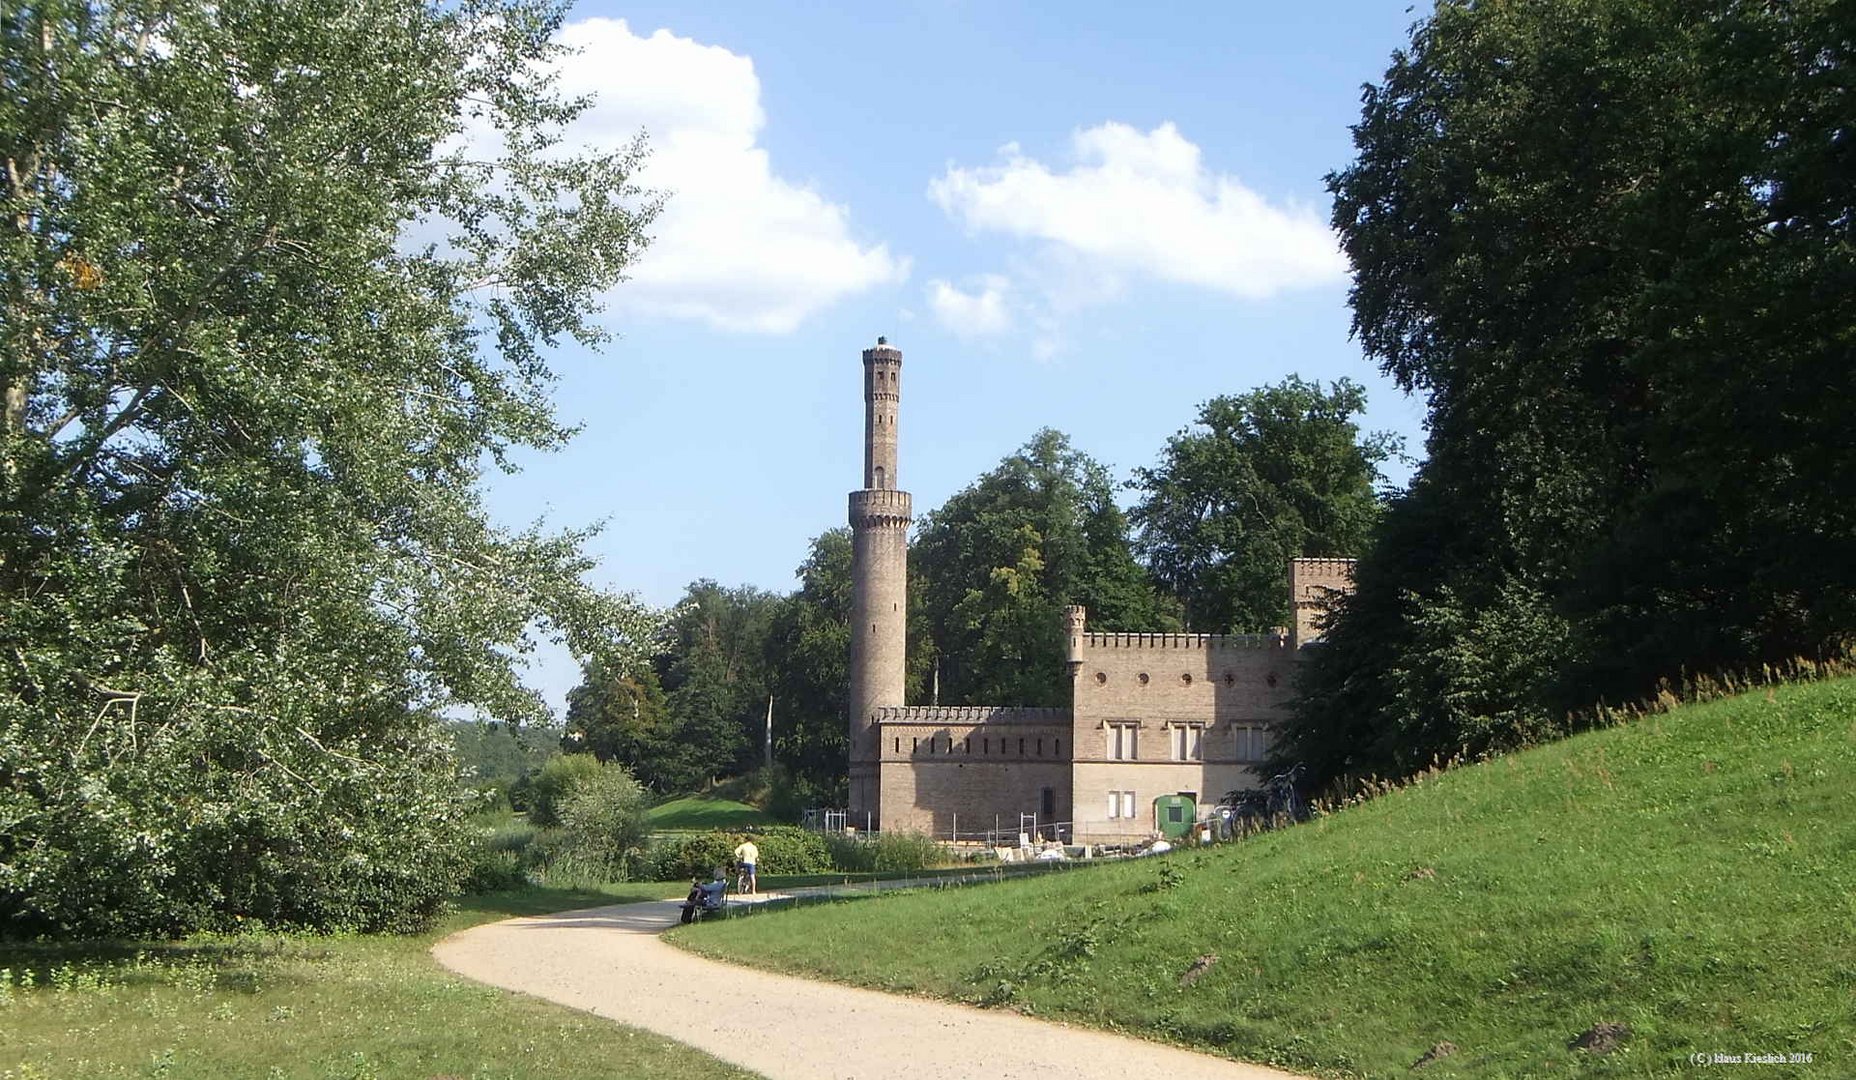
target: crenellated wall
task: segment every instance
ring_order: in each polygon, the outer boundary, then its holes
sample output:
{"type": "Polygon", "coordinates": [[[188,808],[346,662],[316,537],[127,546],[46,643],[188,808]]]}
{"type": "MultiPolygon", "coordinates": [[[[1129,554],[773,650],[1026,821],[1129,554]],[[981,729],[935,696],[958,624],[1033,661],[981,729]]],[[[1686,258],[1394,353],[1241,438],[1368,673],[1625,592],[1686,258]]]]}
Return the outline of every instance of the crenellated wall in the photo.
{"type": "Polygon", "coordinates": [[[1151,831],[1151,801],[1161,795],[1188,793],[1206,803],[1230,791],[1259,786],[1258,766],[1269,745],[1269,730],[1285,715],[1298,656],[1285,633],[1229,635],[1150,633],[1089,633],[1074,615],[1065,616],[1073,637],[1069,659],[1072,672],[1073,819],[1079,839],[1124,839],[1151,831]],[[1122,816],[1122,793],[1132,793],[1133,818],[1122,816]]]}

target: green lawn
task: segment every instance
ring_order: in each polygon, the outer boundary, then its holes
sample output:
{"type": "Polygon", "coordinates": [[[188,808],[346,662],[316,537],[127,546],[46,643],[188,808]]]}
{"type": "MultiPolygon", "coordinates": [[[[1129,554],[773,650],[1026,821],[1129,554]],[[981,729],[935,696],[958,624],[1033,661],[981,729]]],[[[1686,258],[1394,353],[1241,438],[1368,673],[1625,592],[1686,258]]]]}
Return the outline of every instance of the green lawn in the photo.
{"type": "Polygon", "coordinates": [[[469,982],[443,971],[426,953],[437,938],[465,927],[509,916],[662,897],[681,890],[677,885],[649,884],[594,891],[535,889],[466,899],[444,924],[421,936],[267,936],[200,938],[179,943],[106,946],[0,946],[0,1080],[53,1080],[139,1077],[335,1080],[601,1080],[614,1077],[736,1078],[753,1076],[680,1044],[553,1004],[469,982]]]}
{"type": "Polygon", "coordinates": [[[737,829],[750,825],[774,824],[774,819],[752,805],[721,798],[693,795],[670,800],[649,810],[650,827],[658,831],[702,831],[714,829],[737,829]]]}
{"type": "Polygon", "coordinates": [[[1692,1074],[1691,1054],[1811,1053],[1811,1066],[1744,1066],[1750,1076],[1856,1077],[1856,680],[1845,679],[1693,706],[1445,775],[1325,819],[1237,844],[980,889],[909,894],[682,929],[672,938],[701,953],[869,986],[1013,1008],[1304,1070],[1368,1077],[1652,1076],[1692,1074]],[[1599,1057],[1567,1044],[1600,1021],[1629,1025],[1621,1050],[1599,1057]],[[1414,1074],[1411,1065],[1442,1041],[1457,1050],[1414,1074]],[[1181,980],[1201,957],[1216,957],[1189,986],[1181,980]]]}

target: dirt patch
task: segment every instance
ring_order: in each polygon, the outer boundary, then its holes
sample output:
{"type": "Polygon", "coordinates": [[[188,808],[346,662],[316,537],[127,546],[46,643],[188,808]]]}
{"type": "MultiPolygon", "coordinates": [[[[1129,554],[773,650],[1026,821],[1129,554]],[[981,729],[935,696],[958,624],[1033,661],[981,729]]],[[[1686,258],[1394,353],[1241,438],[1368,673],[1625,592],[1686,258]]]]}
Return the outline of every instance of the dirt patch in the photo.
{"type": "Polygon", "coordinates": [[[1434,1045],[1409,1068],[1416,1070],[1424,1068],[1437,1061],[1456,1053],[1458,1049],[1454,1044],[1448,1041],[1440,1041],[1434,1045]]]}
{"type": "Polygon", "coordinates": [[[1601,1055],[1610,1053],[1628,1039],[1631,1033],[1628,1025],[1601,1022],[1581,1033],[1568,1044],[1570,1048],[1584,1050],[1592,1054],[1601,1055]]]}
{"type": "Polygon", "coordinates": [[[1183,987],[1189,986],[1194,983],[1217,962],[1218,958],[1215,954],[1200,955],[1180,977],[1179,984],[1183,987]]]}

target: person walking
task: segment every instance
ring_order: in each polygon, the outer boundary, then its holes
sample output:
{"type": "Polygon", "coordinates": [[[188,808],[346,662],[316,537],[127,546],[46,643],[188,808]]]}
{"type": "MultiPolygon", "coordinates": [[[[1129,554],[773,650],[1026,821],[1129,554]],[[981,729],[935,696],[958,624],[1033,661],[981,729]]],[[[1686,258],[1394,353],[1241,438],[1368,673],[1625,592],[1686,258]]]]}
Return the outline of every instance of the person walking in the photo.
{"type": "Polygon", "coordinates": [[[742,841],[734,850],[734,857],[741,870],[745,892],[749,894],[757,894],[757,882],[756,869],[759,861],[758,848],[750,837],[743,837],[742,841]]]}

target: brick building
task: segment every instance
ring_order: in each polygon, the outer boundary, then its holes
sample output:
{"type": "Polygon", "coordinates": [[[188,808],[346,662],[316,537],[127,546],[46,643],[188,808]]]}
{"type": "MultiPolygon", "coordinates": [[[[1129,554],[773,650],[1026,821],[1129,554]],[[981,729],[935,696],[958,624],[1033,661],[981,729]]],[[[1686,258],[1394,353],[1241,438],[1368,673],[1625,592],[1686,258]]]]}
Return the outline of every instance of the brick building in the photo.
{"type": "Polygon", "coordinates": [[[1020,815],[1035,815],[1040,823],[1068,823],[1081,842],[1145,835],[1153,829],[1152,806],[1155,797],[1183,793],[1214,801],[1228,791],[1260,786],[1257,770],[1290,694],[1293,667],[1315,635],[1327,598],[1350,587],[1351,559],[1296,559],[1288,569],[1296,625],[1270,634],[1232,635],[1088,632],[1086,611],[1074,606],[1065,612],[1071,708],[903,705],[909,494],[896,488],[901,352],[880,338],[876,347],[863,352],[866,421],[863,489],[850,493],[849,515],[854,536],[849,735],[850,821],[861,826],[944,835],[1018,826],[1020,815]]]}

